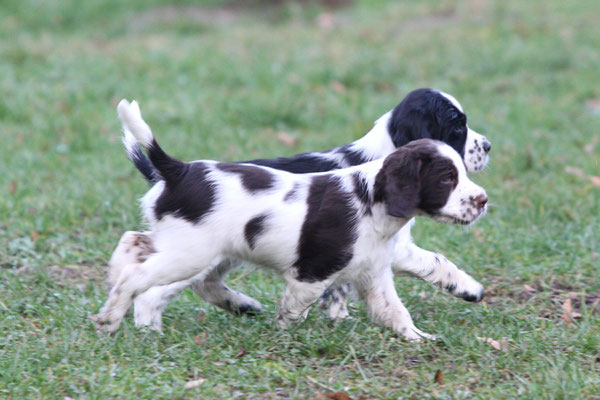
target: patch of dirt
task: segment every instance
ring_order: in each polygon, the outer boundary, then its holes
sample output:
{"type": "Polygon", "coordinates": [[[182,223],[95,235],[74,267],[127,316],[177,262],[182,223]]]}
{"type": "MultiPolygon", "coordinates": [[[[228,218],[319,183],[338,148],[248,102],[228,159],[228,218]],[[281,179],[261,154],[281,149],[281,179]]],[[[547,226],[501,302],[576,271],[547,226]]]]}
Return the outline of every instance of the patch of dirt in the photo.
{"type": "Polygon", "coordinates": [[[559,317],[562,313],[562,306],[568,298],[570,299],[573,311],[580,313],[584,303],[593,313],[600,313],[600,290],[589,293],[585,293],[581,288],[576,288],[571,285],[556,281],[551,282],[548,284],[542,281],[536,281],[518,286],[508,287],[501,287],[497,284],[492,283],[491,287],[486,292],[485,301],[490,304],[500,303],[506,299],[510,299],[521,303],[529,301],[540,302],[548,297],[553,306],[552,309],[542,309],[542,316],[547,317],[559,317]]]}
{"type": "Polygon", "coordinates": [[[90,281],[97,282],[107,280],[106,271],[102,268],[95,266],[81,264],[83,265],[72,264],[74,265],[66,265],[62,266],[56,265],[50,266],[47,270],[52,279],[63,285],[68,285],[75,286],[81,290],[82,290],[87,286],[90,281]]]}

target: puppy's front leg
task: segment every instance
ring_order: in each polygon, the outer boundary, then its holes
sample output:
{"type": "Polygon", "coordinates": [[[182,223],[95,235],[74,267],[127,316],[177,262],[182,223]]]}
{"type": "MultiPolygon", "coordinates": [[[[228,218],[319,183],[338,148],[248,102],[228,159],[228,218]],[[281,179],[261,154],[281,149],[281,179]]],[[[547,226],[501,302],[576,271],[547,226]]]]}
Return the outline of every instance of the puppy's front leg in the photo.
{"type": "Polygon", "coordinates": [[[440,254],[425,250],[417,246],[413,243],[398,242],[395,251],[392,268],[395,273],[407,273],[418,277],[439,287],[446,289],[450,293],[455,296],[471,302],[478,302],[484,297],[484,289],[482,285],[465,272],[461,270],[444,256],[440,254]]]}
{"type": "Polygon", "coordinates": [[[351,285],[346,283],[341,285],[328,288],[324,293],[320,300],[320,308],[328,308],[328,313],[330,318],[335,321],[350,317],[347,307],[348,296],[351,290],[351,285]]]}
{"type": "Polygon", "coordinates": [[[394,331],[408,340],[434,339],[435,337],[416,328],[409,313],[398,296],[394,286],[393,273],[389,267],[376,276],[370,277],[360,280],[355,283],[360,296],[365,302],[370,316],[377,322],[385,326],[393,329],[394,331]]]}

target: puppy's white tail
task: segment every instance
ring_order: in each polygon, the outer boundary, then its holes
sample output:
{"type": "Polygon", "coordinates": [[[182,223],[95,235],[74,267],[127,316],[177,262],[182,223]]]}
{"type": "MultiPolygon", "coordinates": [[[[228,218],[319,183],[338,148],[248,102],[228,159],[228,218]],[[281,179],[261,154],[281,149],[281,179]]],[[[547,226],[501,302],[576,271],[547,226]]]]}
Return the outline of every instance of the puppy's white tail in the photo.
{"type": "Polygon", "coordinates": [[[124,99],[119,102],[117,109],[118,115],[123,125],[124,135],[123,141],[128,151],[136,146],[138,142],[145,148],[148,149],[152,144],[154,138],[150,128],[142,118],[140,109],[138,104],[135,100],[130,103],[125,99],[124,99]]]}
{"type": "MultiPolygon", "coordinates": [[[[154,184],[161,180],[160,174],[154,167],[148,157],[144,154],[138,141],[129,128],[124,122],[123,124],[123,130],[124,134],[122,141],[125,147],[127,156],[134,165],[143,175],[149,183],[154,184]]],[[[134,111],[137,116],[141,119],[141,112],[139,111],[139,107],[135,101],[131,104],[128,104],[126,100],[122,100],[118,107],[118,112],[121,119],[123,120],[122,115],[128,114],[134,111]],[[136,108],[129,110],[132,106],[136,108]]]]}
{"type": "Polygon", "coordinates": [[[162,150],[156,141],[150,128],[142,118],[139,106],[136,101],[129,102],[124,99],[119,102],[117,109],[118,115],[122,123],[124,134],[123,142],[126,148],[129,157],[139,169],[139,167],[134,160],[140,152],[138,145],[139,143],[147,152],[152,165],[166,181],[171,181],[179,179],[185,168],[185,163],[171,157],[162,150]]]}

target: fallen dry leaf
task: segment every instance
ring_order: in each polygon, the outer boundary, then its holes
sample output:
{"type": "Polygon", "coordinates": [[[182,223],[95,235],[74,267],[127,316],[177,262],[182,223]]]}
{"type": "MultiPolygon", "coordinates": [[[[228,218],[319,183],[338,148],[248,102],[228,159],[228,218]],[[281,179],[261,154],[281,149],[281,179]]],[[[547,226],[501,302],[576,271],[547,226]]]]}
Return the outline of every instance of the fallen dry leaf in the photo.
{"type": "Polygon", "coordinates": [[[563,312],[561,319],[567,324],[571,324],[574,322],[573,319],[582,317],[581,316],[581,314],[572,310],[572,301],[570,297],[565,300],[565,301],[562,306],[563,312]]]}
{"type": "Polygon", "coordinates": [[[321,399],[342,400],[351,400],[350,396],[346,393],[342,392],[338,392],[320,393],[321,392],[317,393],[317,399],[321,399]]]}
{"type": "Polygon", "coordinates": [[[203,345],[207,336],[207,335],[206,331],[204,331],[198,336],[199,335],[194,336],[194,340],[197,345],[203,345]]]}
{"type": "Polygon", "coordinates": [[[587,176],[586,175],[582,169],[575,167],[569,166],[565,166],[565,172],[572,175],[576,176],[580,178],[584,178],[587,176]]]}
{"type": "Polygon", "coordinates": [[[346,88],[341,82],[337,81],[332,81],[330,84],[331,89],[340,94],[345,92],[346,90],[346,88]]]}
{"type": "Polygon", "coordinates": [[[39,239],[40,235],[40,234],[33,230],[31,230],[30,233],[31,239],[32,237],[33,242],[35,242],[39,239]]]}
{"type": "Polygon", "coordinates": [[[203,384],[205,381],[205,379],[201,378],[200,379],[189,381],[185,384],[185,390],[188,390],[196,388],[203,384]]]}
{"type": "Polygon", "coordinates": [[[443,374],[442,374],[441,370],[438,369],[435,374],[434,381],[436,383],[441,386],[443,386],[444,382],[443,378],[443,374]]]}
{"type": "Polygon", "coordinates": [[[594,99],[595,100],[590,100],[586,102],[587,107],[593,112],[596,113],[600,113],[600,100],[594,99]]]}
{"type": "Polygon", "coordinates": [[[523,285],[523,290],[529,292],[536,292],[536,289],[529,285],[523,285]]]}
{"type": "Polygon", "coordinates": [[[334,27],[335,23],[335,22],[334,18],[332,14],[327,12],[326,12],[319,14],[317,17],[317,25],[322,29],[327,31],[332,29],[334,27]]]}
{"type": "Polygon", "coordinates": [[[597,136],[594,138],[588,143],[583,147],[585,153],[586,152],[587,154],[591,154],[593,153],[596,146],[600,141],[600,136],[597,136]]]}
{"type": "Polygon", "coordinates": [[[236,355],[236,358],[242,357],[246,355],[246,352],[244,348],[241,348],[236,355]]]}
{"type": "Polygon", "coordinates": [[[564,322],[568,324],[573,322],[571,317],[569,316],[572,312],[572,302],[570,298],[567,298],[563,304],[562,305],[563,312],[562,317],[561,317],[564,322]]]}
{"type": "Polygon", "coordinates": [[[565,172],[569,174],[573,175],[581,179],[587,179],[595,186],[600,186],[600,177],[587,175],[582,169],[576,167],[566,166],[565,168],[565,172]]]}
{"type": "Polygon", "coordinates": [[[504,337],[499,341],[489,338],[477,337],[478,340],[489,343],[494,349],[504,351],[504,352],[508,351],[508,345],[507,341],[504,337]]]}
{"type": "Polygon", "coordinates": [[[523,285],[521,292],[518,294],[518,298],[522,301],[527,300],[534,296],[537,290],[533,287],[529,285],[523,285]]]}
{"type": "Polygon", "coordinates": [[[283,144],[288,147],[293,147],[297,144],[298,140],[294,137],[284,132],[281,132],[277,133],[277,139],[283,144]]]}
{"type": "Polygon", "coordinates": [[[201,322],[205,319],[206,313],[202,311],[198,315],[198,321],[201,322]]]}
{"type": "Polygon", "coordinates": [[[8,192],[10,193],[14,193],[16,191],[17,185],[16,181],[11,181],[9,184],[8,188],[8,192]]]}

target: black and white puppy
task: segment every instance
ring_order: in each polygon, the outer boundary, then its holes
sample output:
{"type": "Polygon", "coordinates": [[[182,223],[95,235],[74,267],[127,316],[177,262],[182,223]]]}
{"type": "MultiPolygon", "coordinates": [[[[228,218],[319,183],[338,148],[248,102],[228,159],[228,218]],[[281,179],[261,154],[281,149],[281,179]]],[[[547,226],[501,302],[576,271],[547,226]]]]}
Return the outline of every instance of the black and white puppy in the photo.
{"type": "MultiPolygon", "coordinates": [[[[479,171],[487,164],[490,145],[486,138],[470,129],[462,107],[453,96],[433,89],[417,89],[408,94],[405,99],[392,110],[379,118],[370,132],[362,138],[352,143],[328,151],[305,153],[290,158],[260,159],[246,162],[298,173],[328,171],[360,164],[387,156],[397,148],[419,138],[432,138],[447,143],[462,156],[468,171],[479,171]]],[[[209,302],[234,313],[262,310],[259,302],[226,286],[223,280],[228,271],[239,263],[234,260],[226,260],[202,279],[175,283],[168,286],[155,287],[135,298],[135,325],[150,325],[160,330],[162,311],[172,297],[191,285],[195,292],[209,302]]],[[[410,223],[400,231],[393,266],[394,272],[413,275],[446,289],[452,294],[470,301],[479,301],[483,294],[483,287],[476,281],[443,256],[420,248],[411,242],[410,223]]],[[[123,235],[109,262],[109,283],[111,288],[124,267],[144,260],[154,251],[152,240],[147,233],[130,231],[123,235]]],[[[143,153],[134,137],[130,135],[124,138],[128,156],[150,182],[157,183],[162,181],[162,177],[143,153]]],[[[345,295],[348,290],[344,287],[335,287],[327,292],[332,301],[328,311],[333,319],[347,316],[345,295]]]]}
{"type": "Polygon", "coordinates": [[[468,179],[463,160],[457,152],[444,143],[431,140],[417,140],[393,152],[388,157],[357,166],[324,173],[297,174],[249,164],[225,163],[205,160],[186,163],[167,155],[158,145],[149,127],[143,120],[137,103],[121,100],[118,110],[126,135],[133,135],[147,151],[154,166],[163,177],[142,199],[143,213],[149,224],[154,252],[146,260],[123,269],[117,278],[107,301],[95,319],[104,330],[114,333],[136,296],[154,286],[166,285],[208,273],[227,259],[240,259],[278,271],[287,283],[277,317],[279,325],[304,318],[312,304],[333,284],[352,283],[365,303],[372,318],[410,341],[430,336],[415,327],[409,314],[395,291],[392,268],[399,231],[416,215],[423,215],[445,223],[470,224],[486,212],[487,196],[483,189],[468,179]]]}

